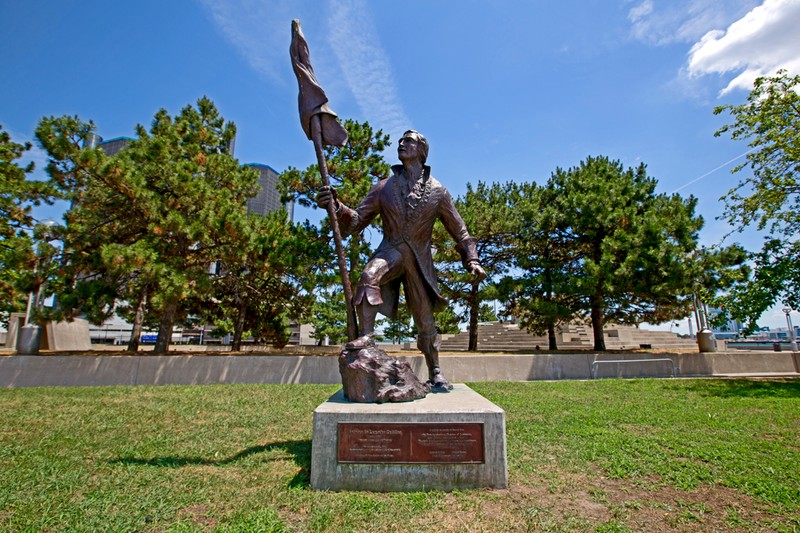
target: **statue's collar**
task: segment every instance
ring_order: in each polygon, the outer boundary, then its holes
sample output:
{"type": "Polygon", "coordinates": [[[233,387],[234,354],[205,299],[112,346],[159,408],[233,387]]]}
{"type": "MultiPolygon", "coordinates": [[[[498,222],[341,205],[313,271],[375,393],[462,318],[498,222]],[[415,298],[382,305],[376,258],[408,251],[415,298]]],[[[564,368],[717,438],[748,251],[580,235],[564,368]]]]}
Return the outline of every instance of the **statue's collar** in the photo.
{"type": "Polygon", "coordinates": [[[401,206],[405,213],[406,221],[412,221],[419,215],[420,207],[428,203],[431,192],[430,167],[423,165],[421,178],[412,183],[405,181],[405,173],[403,165],[396,165],[392,167],[393,171],[392,187],[397,205],[401,206]]]}
{"type": "MultiPolygon", "coordinates": [[[[391,166],[393,174],[398,177],[405,177],[405,173],[404,166],[401,164],[391,166]]],[[[425,181],[430,177],[431,167],[427,165],[423,165],[423,168],[421,176],[422,180],[425,181]]]]}

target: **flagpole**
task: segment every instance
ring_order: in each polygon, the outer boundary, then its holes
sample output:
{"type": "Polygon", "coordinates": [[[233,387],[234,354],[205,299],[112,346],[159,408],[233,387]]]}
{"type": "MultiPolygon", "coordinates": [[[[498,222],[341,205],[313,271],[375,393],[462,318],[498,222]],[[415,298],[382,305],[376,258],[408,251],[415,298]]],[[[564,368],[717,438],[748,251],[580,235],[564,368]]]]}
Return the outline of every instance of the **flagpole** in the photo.
{"type": "MultiPolygon", "coordinates": [[[[302,33],[299,20],[292,20],[292,41],[290,47],[290,55],[294,72],[297,77],[299,88],[298,105],[302,127],[308,138],[314,145],[323,185],[329,187],[330,183],[324,151],[324,147],[328,145],[343,147],[348,143],[348,136],[344,127],[339,123],[333,110],[327,105],[328,99],[314,74],[307,43],[302,33]]],[[[353,302],[352,289],[336,211],[337,203],[329,202],[327,209],[333,235],[345,300],[348,340],[355,340],[358,336],[358,327],[353,302]]]]}
{"type": "MultiPolygon", "coordinates": [[[[348,341],[355,340],[358,336],[357,322],[353,302],[352,286],[350,282],[348,268],[336,211],[336,201],[330,201],[327,210],[332,230],[344,294],[346,310],[348,341]]],[[[320,114],[316,114],[311,117],[311,133],[323,185],[330,186],[330,181],[323,146],[320,114]]]]}

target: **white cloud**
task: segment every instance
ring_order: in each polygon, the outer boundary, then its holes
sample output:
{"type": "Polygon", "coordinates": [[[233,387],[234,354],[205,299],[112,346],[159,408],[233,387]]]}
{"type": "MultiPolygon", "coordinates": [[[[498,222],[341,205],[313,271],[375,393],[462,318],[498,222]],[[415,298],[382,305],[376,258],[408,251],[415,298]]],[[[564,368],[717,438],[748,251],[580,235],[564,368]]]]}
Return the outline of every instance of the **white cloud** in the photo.
{"type": "Polygon", "coordinates": [[[396,140],[411,124],[400,103],[390,62],[382,47],[367,5],[364,0],[331,0],[327,3],[331,14],[328,22],[329,42],[337,58],[345,79],[363,114],[371,124],[382,129],[396,140]]]}
{"type": "Polygon", "coordinates": [[[334,111],[339,109],[335,96],[336,91],[343,89],[340,79],[352,94],[363,115],[370,123],[396,138],[408,127],[409,121],[400,103],[390,62],[380,43],[367,3],[362,0],[330,0],[324,8],[318,3],[293,0],[200,0],[226,39],[238,50],[253,69],[273,81],[286,84],[292,75],[288,57],[290,20],[300,18],[304,23],[304,28],[317,28],[316,35],[327,34],[329,49],[312,48],[312,57],[317,74],[331,98],[334,111]],[[327,16],[327,20],[321,21],[322,16],[327,16]]]}
{"type": "Polygon", "coordinates": [[[755,77],[774,74],[778,69],[786,69],[792,74],[800,73],[800,0],[765,0],[763,4],[755,8],[723,30],[708,31],[690,50],[687,70],[689,75],[695,77],[711,74],[738,73],[723,90],[721,95],[736,89],[750,90],[755,77]]]}
{"type": "Polygon", "coordinates": [[[268,1],[250,0],[199,0],[210,13],[212,19],[228,41],[232,43],[254,70],[274,81],[283,81],[285,69],[281,63],[287,63],[289,29],[293,11],[292,3],[287,0],[272,0],[268,1]]]}
{"type": "Polygon", "coordinates": [[[665,45],[681,42],[694,42],[709,31],[726,26],[757,5],[757,0],[672,0],[657,5],[655,0],[643,0],[638,2],[628,11],[628,18],[631,23],[631,34],[637,39],[653,45],[665,45]]]}
{"type": "Polygon", "coordinates": [[[630,9],[629,14],[629,20],[635,24],[643,20],[652,13],[654,5],[652,0],[644,0],[642,3],[630,9]]]}

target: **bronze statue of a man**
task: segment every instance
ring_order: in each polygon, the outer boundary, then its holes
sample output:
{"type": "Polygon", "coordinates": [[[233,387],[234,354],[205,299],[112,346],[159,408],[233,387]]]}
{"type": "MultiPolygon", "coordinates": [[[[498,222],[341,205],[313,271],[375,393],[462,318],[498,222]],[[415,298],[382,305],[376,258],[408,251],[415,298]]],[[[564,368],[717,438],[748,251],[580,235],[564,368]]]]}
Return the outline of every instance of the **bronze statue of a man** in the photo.
{"type": "Polygon", "coordinates": [[[426,358],[432,392],[442,392],[452,389],[439,367],[438,341],[434,313],[446,307],[446,301],[438,290],[431,249],[431,241],[434,223],[438,218],[455,241],[463,263],[468,272],[482,280],[487,276],[477,257],[476,240],[471,237],[448,192],[443,185],[431,176],[430,167],[425,165],[429,148],[427,140],[418,132],[409,129],[398,142],[398,156],[402,164],[393,166],[391,176],[375,185],[355,211],[341,203],[331,187],[322,187],[318,190],[317,204],[324,209],[333,201],[340,227],[344,233],[351,234],[361,231],[380,213],[383,226],[383,240],[367,264],[360,278],[353,302],[359,317],[360,337],[347,345],[347,349],[360,349],[374,344],[374,329],[377,312],[390,317],[396,317],[399,294],[399,284],[403,283],[406,299],[418,331],[417,345],[426,358]]]}

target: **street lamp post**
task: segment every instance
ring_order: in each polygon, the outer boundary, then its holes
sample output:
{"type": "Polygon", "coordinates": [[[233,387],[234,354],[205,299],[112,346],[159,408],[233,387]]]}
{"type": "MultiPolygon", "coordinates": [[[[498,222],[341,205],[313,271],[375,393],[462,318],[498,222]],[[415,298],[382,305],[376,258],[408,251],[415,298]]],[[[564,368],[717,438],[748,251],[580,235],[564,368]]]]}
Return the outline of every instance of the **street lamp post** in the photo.
{"type": "Polygon", "coordinates": [[[798,352],[798,347],[795,334],[790,315],[791,309],[787,307],[783,309],[784,314],[785,313],[787,321],[787,326],[789,330],[789,336],[791,343],[791,348],[792,352],[798,352]]]}

